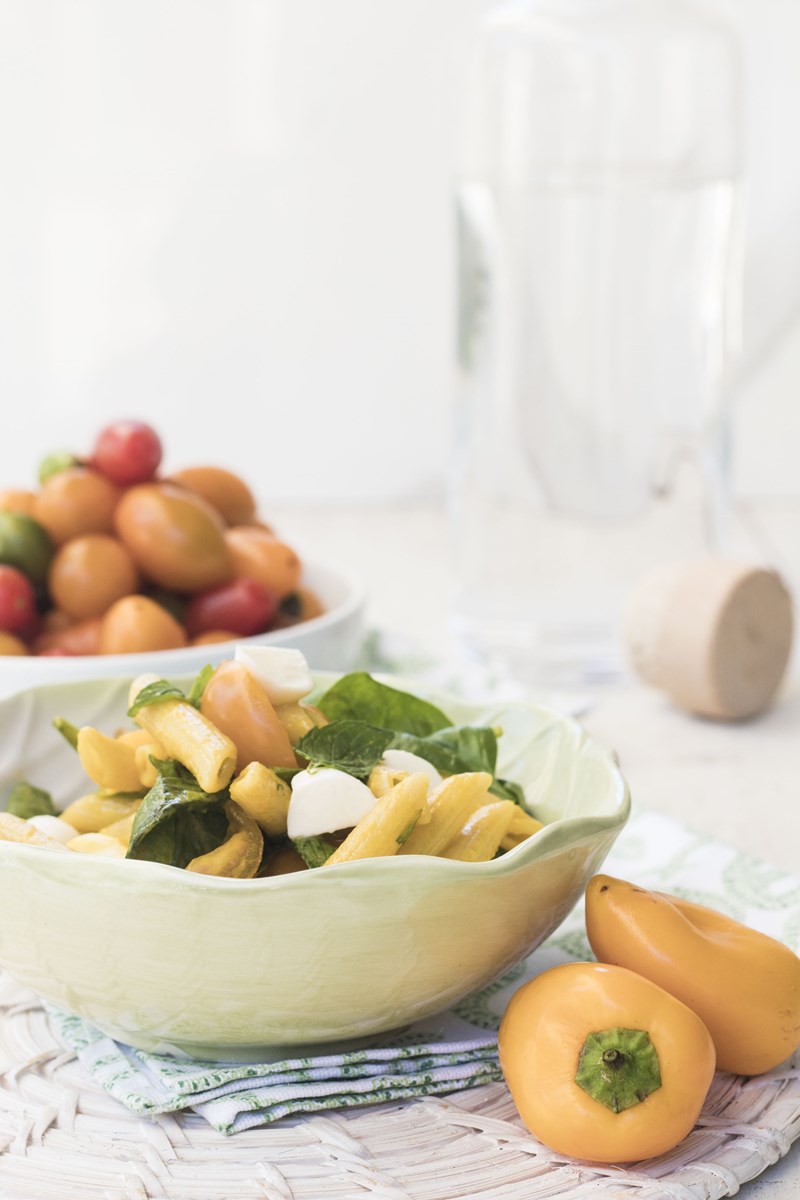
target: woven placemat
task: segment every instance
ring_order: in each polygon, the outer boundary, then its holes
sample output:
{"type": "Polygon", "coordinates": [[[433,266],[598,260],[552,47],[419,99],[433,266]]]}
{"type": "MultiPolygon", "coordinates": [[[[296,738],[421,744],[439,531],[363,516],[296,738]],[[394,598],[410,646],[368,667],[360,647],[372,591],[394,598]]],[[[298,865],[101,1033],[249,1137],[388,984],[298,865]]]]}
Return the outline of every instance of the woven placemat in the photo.
{"type": "Polygon", "coordinates": [[[225,1139],[195,1114],[136,1119],[93,1083],[55,1039],[38,999],[3,975],[0,979],[0,1195],[6,1200],[321,1200],[325,1197],[380,1200],[463,1200],[482,1197],[504,1200],[586,1196],[710,1200],[732,1194],[787,1152],[800,1133],[800,1064],[756,1080],[718,1074],[697,1127],[676,1151],[635,1168],[603,1168],[566,1161],[543,1148],[523,1129],[504,1085],[494,1084],[440,1098],[291,1120],[225,1139]]]}
{"type": "MultiPolygon", "coordinates": [[[[0,972],[0,1200],[324,1200],[538,1200],[545,1197],[660,1200],[712,1200],[729,1195],[787,1153],[800,1134],[800,1053],[786,1068],[749,1080],[718,1072],[695,1130],[671,1153],[628,1168],[605,1168],[563,1159],[542,1147],[522,1126],[504,1083],[491,1084],[441,1097],[291,1118],[225,1138],[194,1112],[139,1118],[107,1094],[57,1038],[37,997],[0,972]]],[[[610,873],[711,905],[797,947],[800,943],[800,880],[656,813],[637,811],[605,864],[610,873]]],[[[535,957],[589,958],[580,905],[535,957]]],[[[460,1005],[461,1014],[479,1029],[495,1029],[505,992],[493,985],[460,1005]]]]}

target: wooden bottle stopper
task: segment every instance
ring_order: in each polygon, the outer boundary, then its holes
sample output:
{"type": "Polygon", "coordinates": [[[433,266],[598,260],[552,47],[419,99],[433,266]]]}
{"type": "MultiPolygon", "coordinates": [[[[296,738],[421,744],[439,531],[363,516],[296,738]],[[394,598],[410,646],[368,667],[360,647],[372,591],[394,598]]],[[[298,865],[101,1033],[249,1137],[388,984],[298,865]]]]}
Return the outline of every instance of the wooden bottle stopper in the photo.
{"type": "Polygon", "coordinates": [[[694,714],[723,719],[747,718],[764,710],[771,702],[782,680],[791,652],[793,628],[792,596],[778,574],[770,569],[720,558],[708,558],[684,566],[660,569],[646,576],[631,596],[624,637],[635,670],[644,681],[663,690],[679,706],[694,714]]]}

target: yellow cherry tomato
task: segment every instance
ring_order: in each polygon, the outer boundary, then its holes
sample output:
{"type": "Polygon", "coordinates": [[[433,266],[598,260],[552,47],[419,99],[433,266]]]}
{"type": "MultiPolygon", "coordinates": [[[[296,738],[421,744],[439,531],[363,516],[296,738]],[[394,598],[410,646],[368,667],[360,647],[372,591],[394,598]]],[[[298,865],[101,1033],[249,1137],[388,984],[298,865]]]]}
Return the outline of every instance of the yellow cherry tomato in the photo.
{"type": "Polygon", "coordinates": [[[289,738],[264,689],[241,663],[231,660],[220,663],[204,688],[200,706],[201,713],[237,746],[237,770],[241,770],[251,762],[259,762],[266,766],[296,767],[297,763],[289,738]]]}
{"type": "Polygon", "coordinates": [[[36,503],[36,493],[27,489],[0,489],[0,510],[11,511],[33,517],[36,503]]]}
{"type": "Polygon", "coordinates": [[[59,548],[51,564],[48,575],[48,587],[55,604],[65,613],[76,620],[100,616],[117,600],[136,591],[139,584],[139,575],[130,553],[119,540],[107,534],[89,534],[71,539],[59,548]]]}
{"type": "Polygon", "coordinates": [[[103,654],[117,654],[138,653],[183,648],[189,643],[184,629],[167,610],[148,597],[140,595],[130,595],[117,600],[100,619],[100,640],[99,651],[103,654]]]}
{"type": "Polygon", "coordinates": [[[133,486],[123,496],[116,509],[115,528],[143,575],[161,587],[181,592],[201,591],[227,581],[234,573],[223,535],[224,524],[217,511],[199,496],[173,484],[152,484],[133,486]]]}
{"type": "Polygon", "coordinates": [[[25,644],[22,640],[10,633],[5,631],[0,631],[0,655],[5,656],[24,656],[28,654],[28,650],[25,644]]]}
{"type": "Polygon", "coordinates": [[[590,881],[586,895],[586,929],[592,949],[599,959],[634,970],[672,993],[702,1017],[715,1042],[719,1068],[743,1075],[759,1074],[780,1064],[800,1043],[800,958],[784,944],[709,908],[670,895],[648,891],[631,883],[599,874],[590,881]]]}
{"type": "Polygon", "coordinates": [[[43,485],[36,498],[34,517],[47,531],[56,544],[61,544],[74,537],[88,533],[109,533],[113,531],[114,513],[121,493],[119,489],[103,476],[89,468],[79,466],[60,471],[49,478],[43,485]]]}
{"type": "Polygon", "coordinates": [[[698,1016],[662,988],[624,968],[591,962],[554,967],[521,987],[513,996],[504,1015],[498,1037],[500,1063],[514,1101],[526,1126],[538,1139],[558,1153],[599,1162],[631,1162],[664,1153],[680,1143],[694,1126],[713,1078],[716,1057],[711,1036],[698,1016]]]}
{"type": "Polygon", "coordinates": [[[255,526],[237,526],[225,531],[225,539],[233,564],[234,571],[237,576],[255,579],[273,592],[281,600],[297,589],[302,570],[301,560],[291,547],[275,538],[267,529],[255,526]]]}
{"type": "Polygon", "coordinates": [[[256,517],[256,504],[252,493],[246,483],[232,472],[215,466],[196,466],[182,469],[170,475],[167,481],[175,483],[199,495],[218,511],[227,525],[245,525],[256,517]]]}

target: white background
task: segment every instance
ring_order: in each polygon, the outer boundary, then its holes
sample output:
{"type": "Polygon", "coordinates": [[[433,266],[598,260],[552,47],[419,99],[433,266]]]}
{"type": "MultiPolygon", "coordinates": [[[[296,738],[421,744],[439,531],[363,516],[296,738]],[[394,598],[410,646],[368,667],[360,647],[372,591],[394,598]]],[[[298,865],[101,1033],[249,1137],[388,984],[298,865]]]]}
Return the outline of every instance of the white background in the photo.
{"type": "MultiPolygon", "coordinates": [[[[206,460],[241,469],[267,503],[374,501],[437,495],[446,461],[452,400],[453,248],[450,196],[464,46],[481,0],[0,0],[0,393],[3,417],[0,485],[31,485],[42,454],[58,447],[84,452],[99,425],[120,415],[151,419],[163,433],[169,467],[206,460]]],[[[800,491],[795,463],[800,445],[800,332],[793,320],[795,284],[800,290],[800,164],[797,153],[799,5],[793,0],[717,0],[742,34],[749,73],[750,224],[747,244],[746,373],[736,404],[736,484],[739,495],[792,495],[800,491]]]]}

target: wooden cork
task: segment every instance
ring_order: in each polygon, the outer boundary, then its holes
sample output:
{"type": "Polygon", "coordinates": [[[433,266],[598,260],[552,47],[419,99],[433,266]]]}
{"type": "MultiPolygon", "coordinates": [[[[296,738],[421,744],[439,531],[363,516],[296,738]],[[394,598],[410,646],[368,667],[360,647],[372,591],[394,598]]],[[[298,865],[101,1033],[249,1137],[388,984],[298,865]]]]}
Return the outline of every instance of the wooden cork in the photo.
{"type": "Polygon", "coordinates": [[[644,681],[663,690],[676,704],[694,714],[723,719],[737,719],[752,716],[767,708],[781,683],[791,651],[793,628],[792,598],[779,575],[770,569],[720,558],[709,558],[691,564],[655,571],[644,578],[630,600],[625,633],[628,650],[635,670],[644,681]]]}

